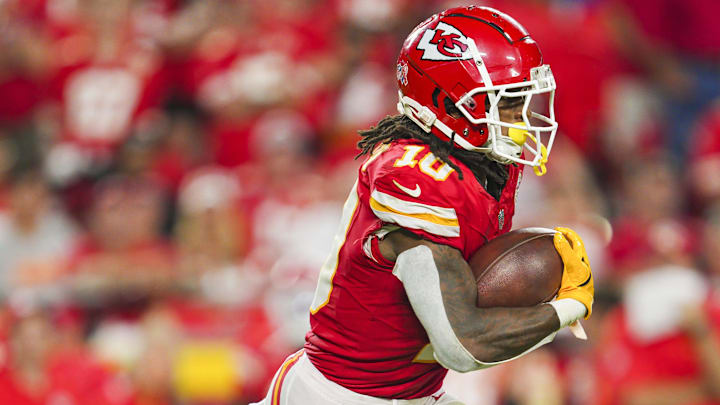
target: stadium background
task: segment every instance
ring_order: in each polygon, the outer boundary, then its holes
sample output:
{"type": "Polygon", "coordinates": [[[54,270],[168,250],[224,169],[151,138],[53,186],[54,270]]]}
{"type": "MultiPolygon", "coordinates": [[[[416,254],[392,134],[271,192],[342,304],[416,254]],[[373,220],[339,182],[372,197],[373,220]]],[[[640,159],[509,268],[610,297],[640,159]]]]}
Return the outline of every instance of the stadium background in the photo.
{"type": "MultiPolygon", "coordinates": [[[[0,0],[0,404],[79,405],[243,404],[261,397],[276,367],[302,343],[318,268],[327,252],[358,162],[353,159],[357,132],[395,110],[395,58],[404,37],[422,19],[459,1],[351,0],[0,0]]],[[[470,404],[720,404],[720,158],[720,6],[716,0],[510,0],[483,2],[515,16],[537,40],[559,83],[556,110],[561,129],[545,177],[538,179],[528,171],[520,190],[515,227],[567,225],[585,238],[596,276],[597,296],[593,318],[585,324],[591,339],[583,343],[561,334],[553,344],[515,362],[483,372],[448,376],[447,389],[470,404]]]]}

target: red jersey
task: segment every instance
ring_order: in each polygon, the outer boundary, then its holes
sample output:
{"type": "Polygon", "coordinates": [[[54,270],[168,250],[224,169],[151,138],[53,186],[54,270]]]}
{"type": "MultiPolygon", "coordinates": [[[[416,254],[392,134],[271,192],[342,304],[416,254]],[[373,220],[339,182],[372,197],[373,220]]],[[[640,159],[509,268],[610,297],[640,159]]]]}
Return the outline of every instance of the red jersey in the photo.
{"type": "Polygon", "coordinates": [[[400,140],[387,145],[383,145],[360,167],[358,179],[345,204],[339,233],[335,239],[332,252],[321,269],[317,288],[311,309],[311,331],[307,334],[305,348],[310,361],[327,378],[357,393],[384,398],[411,399],[431,395],[440,389],[447,370],[434,361],[427,334],[412,309],[402,284],[392,273],[394,263],[385,260],[379,252],[378,239],[399,226],[430,241],[458,248],[466,260],[481,246],[491,239],[510,230],[517,189],[523,166],[508,165],[509,177],[498,201],[486,192],[468,168],[455,159],[450,159],[462,170],[463,181],[454,169],[433,156],[427,145],[417,140],[400,140]]]}

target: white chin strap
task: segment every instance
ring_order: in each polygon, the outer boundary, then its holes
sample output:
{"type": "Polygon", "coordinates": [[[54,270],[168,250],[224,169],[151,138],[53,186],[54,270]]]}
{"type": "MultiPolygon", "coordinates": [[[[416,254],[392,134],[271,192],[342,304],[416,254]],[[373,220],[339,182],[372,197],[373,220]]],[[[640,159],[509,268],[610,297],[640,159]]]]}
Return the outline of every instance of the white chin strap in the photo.
{"type": "Polygon", "coordinates": [[[495,142],[492,142],[492,147],[488,157],[502,164],[509,164],[513,162],[513,159],[504,156],[512,156],[516,158],[520,158],[522,154],[523,146],[514,142],[511,138],[507,137],[501,135],[501,136],[495,138],[495,142]]]}

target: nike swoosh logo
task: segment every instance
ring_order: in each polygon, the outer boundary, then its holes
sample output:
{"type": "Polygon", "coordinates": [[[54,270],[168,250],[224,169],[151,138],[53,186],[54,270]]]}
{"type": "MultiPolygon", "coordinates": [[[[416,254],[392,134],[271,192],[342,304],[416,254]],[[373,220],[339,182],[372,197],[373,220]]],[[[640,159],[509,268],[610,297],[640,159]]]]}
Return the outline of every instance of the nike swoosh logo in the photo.
{"type": "Polygon", "coordinates": [[[414,189],[411,189],[403,186],[397,182],[398,181],[393,180],[393,183],[402,191],[415,198],[419,197],[421,195],[421,191],[420,186],[416,184],[414,189]]]}

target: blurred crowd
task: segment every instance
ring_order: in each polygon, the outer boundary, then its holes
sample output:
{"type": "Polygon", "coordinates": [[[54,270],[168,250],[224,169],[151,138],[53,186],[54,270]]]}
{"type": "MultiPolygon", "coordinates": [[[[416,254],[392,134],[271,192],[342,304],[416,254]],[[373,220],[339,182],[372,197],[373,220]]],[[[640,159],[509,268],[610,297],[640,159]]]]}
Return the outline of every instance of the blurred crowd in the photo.
{"type": "MultiPolygon", "coordinates": [[[[357,132],[396,110],[395,58],[404,38],[418,22],[437,11],[470,2],[435,0],[0,0],[0,403],[23,405],[86,405],[245,404],[262,397],[272,375],[285,356],[302,345],[318,271],[337,227],[343,202],[361,162],[354,160],[357,132]]],[[[520,188],[515,227],[569,225],[584,237],[596,277],[597,298],[593,317],[584,324],[591,339],[583,343],[561,334],[553,344],[508,365],[477,373],[448,375],[447,389],[470,405],[523,404],[720,404],[720,24],[720,3],[715,0],[479,0],[472,3],[497,7],[520,21],[537,40],[558,81],[556,109],[560,129],[545,178],[527,173],[520,188]]]]}

